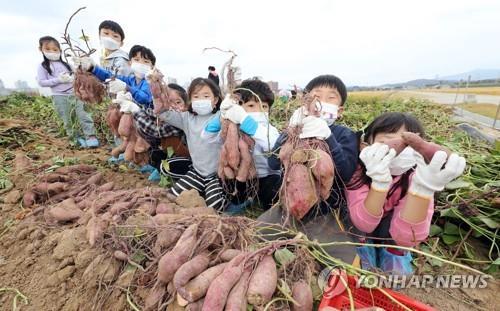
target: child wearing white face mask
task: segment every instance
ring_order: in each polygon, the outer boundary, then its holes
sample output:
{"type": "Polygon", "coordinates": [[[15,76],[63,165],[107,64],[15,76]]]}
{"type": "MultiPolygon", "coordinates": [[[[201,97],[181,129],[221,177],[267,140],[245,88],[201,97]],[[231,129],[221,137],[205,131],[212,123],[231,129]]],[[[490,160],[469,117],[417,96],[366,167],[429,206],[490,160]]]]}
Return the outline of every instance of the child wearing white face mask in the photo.
{"type": "MultiPolygon", "coordinates": [[[[185,190],[195,189],[205,199],[207,206],[219,210],[223,209],[226,204],[226,199],[219,179],[217,175],[217,170],[221,145],[212,143],[201,135],[209,120],[213,117],[220,117],[220,113],[219,109],[221,101],[221,93],[219,87],[213,83],[210,79],[202,78],[196,78],[192,82],[188,90],[188,94],[189,104],[188,111],[181,112],[172,110],[161,112],[158,117],[161,124],[157,125],[167,132],[169,125],[183,131],[185,135],[189,152],[192,162],[192,166],[187,173],[179,178],[169,190],[172,195],[177,196],[185,190]]],[[[134,114],[138,113],[140,109],[133,103],[125,101],[121,106],[121,111],[125,113],[130,112],[134,114]]],[[[151,123],[148,130],[154,130],[151,123]]]]}
{"type": "Polygon", "coordinates": [[[152,94],[150,90],[149,84],[145,78],[146,74],[155,66],[156,58],[151,50],[143,46],[136,45],[131,48],[129,55],[132,74],[128,75],[114,75],[114,73],[96,65],[90,57],[74,57],[73,61],[76,66],[93,73],[98,79],[109,83],[109,92],[115,94],[124,93],[129,92],[135,102],[144,108],[153,108],[153,101],[152,94]]]}
{"type": "Polygon", "coordinates": [[[84,109],[84,104],[73,95],[73,77],[70,65],[63,61],[61,57],[61,49],[58,41],[54,37],[46,36],[39,39],[39,49],[43,56],[43,62],[38,66],[37,81],[41,87],[50,87],[55,108],[56,111],[63,121],[66,133],[70,138],[75,138],[80,145],[85,148],[94,148],[100,146],[95,134],[95,130],[92,118],[84,109]],[[75,113],[85,137],[78,137],[74,130],[71,120],[71,116],[73,112],[75,113]]]}
{"type": "Polygon", "coordinates": [[[110,20],[104,20],[99,26],[99,33],[100,43],[103,49],[103,54],[101,58],[100,65],[106,70],[120,75],[127,76],[131,73],[129,62],[129,55],[124,51],[121,48],[124,42],[125,36],[123,29],[118,23],[110,20]]]}
{"type": "MultiPolygon", "coordinates": [[[[274,94],[266,83],[259,80],[245,80],[236,89],[234,93],[240,95],[240,103],[236,103],[228,95],[221,104],[221,117],[241,126],[240,130],[254,139],[255,143],[253,151],[253,158],[257,172],[258,182],[257,197],[259,205],[264,209],[268,209],[276,202],[277,196],[281,182],[281,171],[271,169],[267,161],[269,154],[279,135],[278,131],[269,121],[269,112],[270,108],[274,102],[274,94]]],[[[238,214],[243,213],[246,207],[251,203],[248,199],[246,182],[232,181],[227,181],[227,186],[237,188],[235,189],[229,189],[232,194],[236,189],[237,194],[231,198],[231,203],[224,212],[230,214],[238,214]]],[[[204,132],[204,136],[220,143],[219,134],[221,127],[220,118],[214,117],[207,125],[204,132]]]]}
{"type": "MultiPolygon", "coordinates": [[[[408,114],[394,112],[381,115],[368,125],[360,142],[361,151],[358,170],[348,186],[347,197],[350,218],[354,226],[369,238],[382,238],[392,240],[389,244],[414,247],[427,238],[434,209],[433,193],[442,190],[446,184],[462,174],[465,167],[465,159],[453,153],[447,160],[446,153],[441,151],[436,153],[430,163],[426,164],[422,157],[410,147],[406,147],[399,155],[384,142],[401,137],[402,132],[412,132],[424,136],[423,127],[415,118],[408,114]]],[[[390,248],[376,248],[363,245],[358,250],[364,270],[376,268],[397,274],[410,274],[412,270],[410,253],[390,248]]]]}
{"type": "MultiPolygon", "coordinates": [[[[335,174],[334,181],[329,198],[311,209],[304,217],[297,227],[307,235],[309,239],[321,242],[342,241],[353,241],[352,237],[343,228],[349,228],[347,213],[347,208],[345,204],[345,185],[351,178],[356,168],[358,156],[358,147],[356,134],[350,129],[335,122],[337,118],[341,117],[347,96],[347,90],[341,79],[333,75],[321,75],[311,80],[304,89],[306,96],[317,103],[319,112],[317,115],[307,115],[307,110],[302,107],[295,111],[290,120],[290,126],[299,125],[303,128],[299,138],[315,138],[323,140],[327,143],[335,168],[335,174]]],[[[356,255],[355,247],[348,246],[331,246],[324,248],[330,255],[349,263],[353,262],[356,255]]],[[[259,217],[258,221],[266,223],[283,225],[286,218],[286,212],[278,205],[270,209],[259,217]]],[[[278,156],[281,147],[289,137],[283,132],[278,139],[268,160],[269,168],[276,170],[281,169],[281,162],[278,156]]]]}

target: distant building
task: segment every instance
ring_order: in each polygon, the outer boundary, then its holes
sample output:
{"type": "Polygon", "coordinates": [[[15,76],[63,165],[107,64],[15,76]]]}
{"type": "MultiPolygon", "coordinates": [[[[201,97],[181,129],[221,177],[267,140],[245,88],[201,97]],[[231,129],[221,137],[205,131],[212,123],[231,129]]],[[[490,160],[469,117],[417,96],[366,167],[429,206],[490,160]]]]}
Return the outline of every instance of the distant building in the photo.
{"type": "Polygon", "coordinates": [[[168,77],[167,79],[167,83],[170,84],[172,83],[177,84],[177,79],[172,77],[168,77]]]}
{"type": "Polygon", "coordinates": [[[19,91],[25,91],[30,89],[30,88],[27,82],[22,80],[18,80],[13,84],[15,85],[15,89],[19,91]]]}
{"type": "Polygon", "coordinates": [[[277,93],[279,90],[279,83],[275,81],[268,81],[267,83],[271,90],[275,93],[277,93]]]}

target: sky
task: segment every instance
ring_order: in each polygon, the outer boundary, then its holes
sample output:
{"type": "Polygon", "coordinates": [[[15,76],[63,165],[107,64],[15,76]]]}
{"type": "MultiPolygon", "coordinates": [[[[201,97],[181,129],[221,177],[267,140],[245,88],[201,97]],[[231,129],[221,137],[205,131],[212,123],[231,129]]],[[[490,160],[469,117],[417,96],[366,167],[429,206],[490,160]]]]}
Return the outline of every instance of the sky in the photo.
{"type": "MultiPolygon", "coordinates": [[[[140,44],[151,48],[156,55],[158,68],[168,76],[173,77],[182,85],[199,76],[206,76],[208,64],[220,69],[229,55],[214,51],[203,52],[204,48],[214,46],[235,51],[238,55],[234,63],[241,67],[243,79],[260,75],[265,81],[278,81],[281,88],[289,88],[294,84],[302,86],[319,74],[336,74],[348,85],[375,85],[455,74],[479,68],[500,69],[500,1],[490,0],[421,0],[417,1],[361,0],[265,0],[239,1],[235,0],[119,1],[88,0],[82,1],[52,0],[38,1],[18,1],[0,0],[0,77],[7,87],[13,87],[15,80],[26,80],[32,86],[36,86],[36,68],[43,58],[38,50],[38,38],[45,35],[61,36],[68,18],[78,7],[85,6],[70,25],[70,32],[75,38],[84,30],[91,39],[91,45],[99,50],[98,26],[101,21],[108,19],[118,22],[125,31],[124,49],[128,51],[133,44],[140,44]]],[[[98,61],[98,53],[93,56],[98,61]]]]}

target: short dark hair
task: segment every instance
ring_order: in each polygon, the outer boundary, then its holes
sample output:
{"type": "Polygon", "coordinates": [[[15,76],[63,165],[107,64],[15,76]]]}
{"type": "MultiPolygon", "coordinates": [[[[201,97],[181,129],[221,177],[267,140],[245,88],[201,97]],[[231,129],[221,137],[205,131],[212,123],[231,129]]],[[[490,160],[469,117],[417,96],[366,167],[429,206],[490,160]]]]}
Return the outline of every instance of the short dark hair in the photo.
{"type": "Polygon", "coordinates": [[[139,45],[135,45],[130,49],[129,56],[130,60],[138,54],[144,58],[151,61],[151,62],[154,66],[156,62],[156,58],[153,53],[150,49],[144,46],[139,45]]]}
{"type": "Polygon", "coordinates": [[[333,75],[321,75],[316,77],[309,82],[306,86],[304,90],[306,93],[310,92],[313,88],[324,86],[336,89],[339,93],[341,97],[341,105],[343,105],[347,98],[347,90],[345,85],[341,79],[333,75]]]}
{"type": "Polygon", "coordinates": [[[258,96],[262,102],[268,103],[270,108],[274,102],[274,94],[267,83],[257,79],[249,79],[244,81],[238,86],[236,91],[235,89],[235,93],[240,95],[243,103],[253,100],[259,103],[259,99],[252,93],[253,92],[258,96]],[[251,92],[243,89],[248,89],[252,91],[251,92]],[[241,87],[242,89],[237,89],[241,87]]]}
{"type": "Polygon", "coordinates": [[[173,90],[177,92],[180,96],[184,102],[185,103],[187,104],[188,102],[188,98],[186,90],[181,86],[177,84],[173,83],[169,83],[171,84],[168,84],[168,87],[173,90]]]}
{"type": "Polygon", "coordinates": [[[215,67],[214,66],[210,66],[209,65],[208,70],[213,71],[215,71],[215,67]]]}
{"type": "Polygon", "coordinates": [[[122,43],[125,38],[125,35],[123,30],[121,26],[117,23],[113,21],[109,20],[104,20],[99,26],[99,34],[102,28],[103,29],[108,29],[113,31],[117,33],[121,36],[122,43]]]}
{"type": "Polygon", "coordinates": [[[218,100],[215,107],[212,112],[213,113],[217,112],[220,108],[220,105],[222,101],[222,94],[220,89],[218,85],[217,85],[211,80],[207,78],[203,78],[199,77],[199,78],[194,79],[191,83],[188,89],[189,106],[188,109],[191,112],[193,112],[192,108],[191,99],[192,96],[194,92],[198,89],[203,86],[208,86],[211,90],[214,95],[214,96],[218,98],[218,100]]]}

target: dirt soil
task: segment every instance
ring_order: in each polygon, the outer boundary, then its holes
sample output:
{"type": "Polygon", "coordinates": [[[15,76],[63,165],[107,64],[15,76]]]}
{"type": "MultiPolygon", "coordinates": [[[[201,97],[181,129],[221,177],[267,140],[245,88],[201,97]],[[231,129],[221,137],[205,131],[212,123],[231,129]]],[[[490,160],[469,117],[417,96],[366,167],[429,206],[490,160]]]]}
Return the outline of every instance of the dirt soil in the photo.
{"type": "MultiPolygon", "coordinates": [[[[106,181],[113,181],[121,188],[133,189],[151,186],[146,175],[142,175],[133,170],[127,170],[106,164],[106,160],[109,156],[109,151],[104,148],[92,150],[83,150],[71,149],[65,139],[48,135],[37,129],[33,128],[23,120],[12,120],[0,124],[0,131],[2,126],[16,124],[27,129],[38,136],[36,140],[15,148],[6,149],[0,146],[3,161],[0,165],[11,166],[15,153],[23,152],[31,158],[29,170],[11,171],[7,177],[14,183],[13,189],[1,195],[0,202],[0,310],[14,310],[14,302],[18,310],[132,310],[127,300],[128,286],[133,274],[119,267],[123,266],[99,245],[93,248],[88,243],[85,226],[76,224],[53,226],[47,225],[42,217],[26,217],[31,210],[22,208],[22,203],[18,201],[20,195],[31,185],[39,167],[46,163],[52,165],[52,158],[78,158],[80,163],[92,164],[98,166],[106,181]],[[119,278],[112,288],[107,287],[107,281],[119,278]],[[16,296],[15,289],[27,297],[27,305],[20,296],[16,296]],[[2,203],[10,192],[10,200],[17,203],[2,203]]],[[[491,282],[488,288],[472,290],[450,289],[414,289],[405,291],[405,293],[440,310],[498,310],[499,285],[491,282]]]]}

